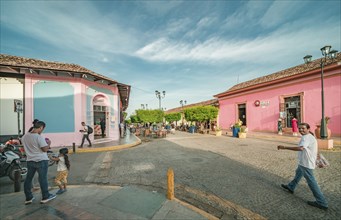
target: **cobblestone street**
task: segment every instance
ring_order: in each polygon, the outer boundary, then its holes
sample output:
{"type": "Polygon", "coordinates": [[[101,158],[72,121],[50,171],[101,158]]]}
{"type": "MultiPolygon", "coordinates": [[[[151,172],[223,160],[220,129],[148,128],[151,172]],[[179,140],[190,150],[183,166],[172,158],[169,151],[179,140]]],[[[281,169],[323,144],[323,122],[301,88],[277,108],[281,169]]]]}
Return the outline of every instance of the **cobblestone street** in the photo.
{"type": "MultiPolygon", "coordinates": [[[[281,189],[280,184],[287,183],[293,178],[297,163],[296,158],[298,153],[291,151],[278,151],[276,145],[281,144],[294,147],[300,138],[292,138],[288,140],[275,139],[269,140],[253,138],[241,139],[224,136],[218,137],[209,135],[191,134],[180,132],[175,135],[171,135],[164,139],[154,139],[135,148],[123,151],[102,153],[97,159],[86,178],[87,182],[118,185],[133,184],[153,187],[160,190],[164,190],[166,183],[166,174],[169,167],[173,167],[175,174],[175,184],[183,186],[187,186],[218,197],[250,210],[270,219],[338,219],[341,215],[341,193],[340,188],[341,178],[340,174],[341,160],[341,152],[323,151],[324,155],[332,165],[325,169],[315,169],[315,175],[318,182],[329,203],[329,211],[323,211],[307,205],[306,201],[314,199],[304,179],[300,183],[293,196],[281,189]]],[[[176,192],[176,196],[181,198],[181,195],[176,192]]]]}

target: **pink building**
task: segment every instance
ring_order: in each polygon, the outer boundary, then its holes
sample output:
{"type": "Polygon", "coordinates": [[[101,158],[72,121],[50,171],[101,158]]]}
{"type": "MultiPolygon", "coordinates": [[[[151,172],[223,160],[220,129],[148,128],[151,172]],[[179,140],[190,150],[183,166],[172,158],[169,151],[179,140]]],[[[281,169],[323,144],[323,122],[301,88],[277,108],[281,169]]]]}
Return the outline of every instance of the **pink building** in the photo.
{"type": "Polygon", "coordinates": [[[28,131],[31,126],[34,119],[38,119],[44,121],[47,126],[42,134],[52,140],[52,146],[69,146],[73,143],[80,145],[82,138],[82,134],[78,131],[82,129],[81,122],[84,122],[94,128],[94,134],[90,135],[90,139],[102,139],[99,123],[102,118],[105,122],[104,138],[107,140],[117,140],[120,138],[119,131],[119,124],[122,119],[123,112],[128,106],[130,91],[130,86],[123,84],[78,65],[40,60],[0,54],[0,120],[1,124],[0,129],[0,142],[4,142],[11,137],[21,136],[28,131]],[[15,111],[14,107],[15,103],[20,105],[22,111],[15,111]]]}
{"type": "MultiPolygon", "coordinates": [[[[247,126],[249,131],[277,132],[277,124],[279,117],[283,118],[283,129],[285,133],[291,131],[291,119],[295,117],[301,122],[306,122],[310,124],[313,131],[320,122],[322,117],[321,96],[321,69],[320,64],[321,58],[314,61],[308,64],[303,64],[265,76],[261,77],[235,85],[226,91],[215,95],[219,101],[219,124],[223,129],[227,129],[239,119],[247,126]]],[[[327,127],[332,131],[332,136],[341,136],[341,53],[338,53],[334,60],[328,59],[324,69],[324,82],[325,116],[331,117],[327,127]]]]}

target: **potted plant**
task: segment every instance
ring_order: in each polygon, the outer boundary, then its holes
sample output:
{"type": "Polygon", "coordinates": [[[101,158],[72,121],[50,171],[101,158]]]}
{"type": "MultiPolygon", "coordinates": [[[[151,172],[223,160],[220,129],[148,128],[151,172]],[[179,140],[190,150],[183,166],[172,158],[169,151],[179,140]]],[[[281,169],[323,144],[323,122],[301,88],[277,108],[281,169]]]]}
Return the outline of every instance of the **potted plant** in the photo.
{"type": "Polygon", "coordinates": [[[241,138],[246,138],[246,136],[247,130],[248,130],[246,126],[241,126],[240,128],[240,132],[238,132],[238,137],[241,138]]]}
{"type": "Polygon", "coordinates": [[[222,135],[222,131],[220,127],[218,126],[215,130],[215,136],[221,136],[222,135]]]}
{"type": "Polygon", "coordinates": [[[238,134],[242,125],[242,121],[240,120],[239,120],[233,125],[232,129],[233,133],[233,137],[238,137],[238,134]]]}
{"type": "MultiPolygon", "coordinates": [[[[331,130],[327,127],[329,122],[330,122],[330,118],[329,116],[325,116],[325,120],[327,129],[327,139],[330,139],[331,135],[331,130]]],[[[315,134],[316,138],[320,138],[319,139],[321,138],[320,132],[321,122],[318,122],[316,125],[315,134]]]]}

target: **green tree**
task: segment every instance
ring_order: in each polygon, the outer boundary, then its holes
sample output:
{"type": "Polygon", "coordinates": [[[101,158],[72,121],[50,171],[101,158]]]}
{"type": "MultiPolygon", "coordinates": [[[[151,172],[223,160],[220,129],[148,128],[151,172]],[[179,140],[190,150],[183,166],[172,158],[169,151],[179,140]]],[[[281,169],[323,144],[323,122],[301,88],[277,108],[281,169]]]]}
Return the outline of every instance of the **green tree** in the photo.
{"type": "Polygon", "coordinates": [[[213,106],[197,106],[199,107],[194,107],[185,109],[184,112],[186,120],[189,121],[194,122],[192,121],[202,122],[210,120],[217,118],[218,112],[218,108],[213,106]]]}
{"type": "Polygon", "coordinates": [[[132,123],[137,123],[141,122],[137,115],[132,115],[131,114],[130,119],[132,123]]]}
{"type": "Polygon", "coordinates": [[[125,120],[127,116],[127,112],[123,112],[123,120],[125,120]]]}
{"type": "Polygon", "coordinates": [[[181,119],[181,113],[170,113],[165,115],[165,119],[167,122],[171,122],[178,121],[181,119]]]}
{"type": "Polygon", "coordinates": [[[164,112],[161,110],[146,110],[138,109],[140,110],[136,110],[137,117],[140,119],[140,122],[147,123],[151,123],[155,122],[158,123],[163,121],[164,112]]]}

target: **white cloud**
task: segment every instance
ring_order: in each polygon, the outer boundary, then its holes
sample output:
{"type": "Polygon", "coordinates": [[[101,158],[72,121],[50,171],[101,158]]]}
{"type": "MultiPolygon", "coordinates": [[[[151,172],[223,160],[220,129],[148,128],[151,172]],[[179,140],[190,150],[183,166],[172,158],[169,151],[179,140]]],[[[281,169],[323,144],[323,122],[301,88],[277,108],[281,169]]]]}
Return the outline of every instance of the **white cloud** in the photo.
{"type": "Polygon", "coordinates": [[[212,37],[203,42],[191,42],[177,41],[165,38],[158,39],[151,43],[137,50],[135,54],[141,58],[151,61],[164,62],[193,61],[208,62],[243,62],[246,60],[249,62],[271,63],[273,61],[279,62],[274,59],[295,53],[298,47],[312,48],[312,45],[321,44],[321,39],[329,39],[330,44],[339,45],[340,28],[331,23],[330,24],[317,27],[309,27],[294,30],[290,27],[284,27],[276,32],[265,36],[261,36],[251,40],[242,39],[238,40],[234,39],[224,39],[220,37],[212,37]],[[307,36],[315,36],[311,38],[307,42],[307,36]]]}
{"type": "Polygon", "coordinates": [[[66,51],[71,49],[80,52],[93,51],[97,52],[118,53],[128,54],[136,47],[137,41],[134,33],[130,33],[124,28],[112,21],[110,17],[103,17],[92,5],[85,2],[75,2],[68,4],[64,2],[22,2],[19,4],[13,4],[7,1],[5,13],[2,16],[2,24],[16,32],[23,34],[50,44],[54,46],[64,48],[66,51]],[[17,14],[18,11],[24,11],[23,16],[13,16],[9,17],[10,14],[17,14]],[[77,10],[80,6],[83,10],[77,10]]]}
{"type": "Polygon", "coordinates": [[[244,26],[248,26],[248,27],[256,25],[258,21],[259,17],[263,16],[266,11],[271,3],[270,1],[248,1],[246,4],[239,8],[231,15],[227,17],[223,23],[221,30],[236,30],[236,31],[240,28],[244,26]]]}
{"type": "Polygon", "coordinates": [[[151,14],[156,15],[154,14],[163,15],[168,13],[183,2],[179,0],[177,1],[142,1],[137,3],[139,3],[151,14]]]}
{"type": "Polygon", "coordinates": [[[187,31],[187,30],[190,26],[193,23],[191,19],[187,18],[180,18],[182,19],[171,20],[167,25],[165,29],[160,30],[160,32],[156,35],[169,36],[179,34],[179,33],[187,31]]]}
{"type": "Polygon", "coordinates": [[[306,2],[302,1],[276,1],[272,3],[272,4],[261,19],[259,21],[260,25],[261,25],[266,28],[270,28],[278,25],[281,24],[290,19],[292,19],[292,16],[298,12],[296,11],[298,11],[305,6],[306,2]]]}

